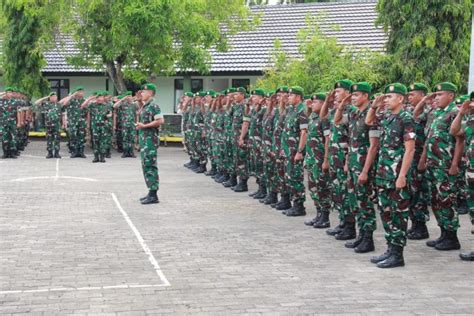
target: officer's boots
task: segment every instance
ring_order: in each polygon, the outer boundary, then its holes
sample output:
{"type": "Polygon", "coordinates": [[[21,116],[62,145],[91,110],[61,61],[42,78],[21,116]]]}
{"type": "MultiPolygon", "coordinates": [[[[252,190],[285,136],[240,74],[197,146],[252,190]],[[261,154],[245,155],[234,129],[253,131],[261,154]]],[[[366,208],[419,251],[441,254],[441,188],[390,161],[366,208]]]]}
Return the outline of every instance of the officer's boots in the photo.
{"type": "Polygon", "coordinates": [[[389,268],[400,267],[405,265],[404,261],[403,252],[403,246],[393,245],[388,258],[384,260],[377,263],[377,267],[382,268],[389,268]]]}
{"type": "Polygon", "coordinates": [[[234,188],[234,192],[240,193],[241,192],[246,192],[248,191],[248,187],[247,183],[248,179],[242,179],[241,177],[239,184],[234,188]]]}
{"type": "Polygon", "coordinates": [[[364,253],[372,251],[374,251],[375,248],[373,238],[373,231],[371,230],[365,230],[364,233],[362,240],[359,245],[354,248],[355,253],[364,253]]]}
{"type": "Polygon", "coordinates": [[[335,235],[335,239],[338,240],[348,240],[356,238],[356,233],[355,222],[351,221],[352,222],[346,222],[345,221],[344,226],[340,232],[335,235]]]}
{"type": "Polygon", "coordinates": [[[48,150],[48,152],[46,158],[49,159],[53,158],[53,155],[52,150],[48,150]]]}
{"type": "Polygon", "coordinates": [[[150,204],[155,204],[159,203],[159,200],[157,194],[157,190],[150,190],[148,195],[145,199],[141,200],[141,204],[145,205],[150,204]]]}
{"type": "Polygon", "coordinates": [[[328,210],[321,210],[322,214],[319,220],[315,223],[313,225],[314,228],[326,228],[330,227],[329,212],[328,210]]]}

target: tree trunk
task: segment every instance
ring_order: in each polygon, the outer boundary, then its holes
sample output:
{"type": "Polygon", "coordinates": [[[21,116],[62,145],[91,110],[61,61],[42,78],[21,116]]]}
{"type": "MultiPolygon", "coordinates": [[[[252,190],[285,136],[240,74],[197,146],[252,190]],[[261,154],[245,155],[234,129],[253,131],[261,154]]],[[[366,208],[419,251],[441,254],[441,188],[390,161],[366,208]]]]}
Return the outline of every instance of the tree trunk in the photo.
{"type": "Polygon", "coordinates": [[[121,64],[117,62],[113,61],[107,61],[106,63],[106,67],[109,78],[111,80],[118,92],[120,94],[124,93],[127,90],[121,66],[121,64]]]}

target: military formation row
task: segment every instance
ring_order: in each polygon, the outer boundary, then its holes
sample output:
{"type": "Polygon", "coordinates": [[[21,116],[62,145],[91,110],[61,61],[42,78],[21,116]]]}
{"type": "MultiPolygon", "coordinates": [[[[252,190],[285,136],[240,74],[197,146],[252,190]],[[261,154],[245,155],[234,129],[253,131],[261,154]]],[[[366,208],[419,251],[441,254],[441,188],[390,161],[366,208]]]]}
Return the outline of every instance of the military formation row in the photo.
{"type": "MultiPolygon", "coordinates": [[[[440,238],[427,241],[427,246],[440,250],[461,249],[457,234],[459,226],[459,213],[469,213],[474,225],[474,144],[472,135],[474,124],[474,94],[456,99],[457,87],[449,82],[437,84],[431,94],[426,84],[416,83],[408,86],[398,83],[387,85],[382,94],[373,96],[371,84],[364,82],[354,83],[346,79],[335,82],[333,91],[305,95],[302,88],[282,86],[271,93],[258,88],[248,94],[245,88],[231,88],[219,93],[212,91],[194,93],[188,92],[182,97],[180,107],[183,117],[184,143],[191,160],[185,166],[198,173],[204,173],[235,192],[248,192],[247,180],[253,175],[260,188],[250,196],[288,216],[306,216],[305,203],[306,188],[316,209],[316,216],[304,224],[318,228],[330,228],[329,214],[331,210],[337,212],[340,222],[336,227],[328,229],[327,233],[339,240],[348,240],[344,246],[358,253],[374,251],[373,233],[376,228],[376,209],[380,212],[388,249],[381,255],[370,260],[380,268],[404,266],[403,250],[407,239],[417,240],[430,238],[427,226],[431,209],[441,231],[440,238]],[[209,160],[212,169],[206,171],[209,160]],[[408,230],[409,219],[413,223],[408,230]]],[[[460,255],[463,260],[474,260],[474,252],[460,255]]]]}

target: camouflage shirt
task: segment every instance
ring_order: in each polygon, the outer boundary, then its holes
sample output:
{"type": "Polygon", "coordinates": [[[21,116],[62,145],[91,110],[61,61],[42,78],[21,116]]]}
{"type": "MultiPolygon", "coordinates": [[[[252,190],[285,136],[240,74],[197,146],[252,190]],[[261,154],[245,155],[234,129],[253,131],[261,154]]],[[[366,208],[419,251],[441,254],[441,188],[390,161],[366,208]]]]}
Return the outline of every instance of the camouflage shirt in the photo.
{"type": "Polygon", "coordinates": [[[61,115],[63,110],[61,104],[57,102],[53,102],[45,101],[47,102],[43,102],[41,109],[45,119],[45,124],[47,127],[51,127],[56,126],[60,124],[61,115]]]}
{"type": "Polygon", "coordinates": [[[468,114],[463,117],[462,124],[463,128],[465,132],[465,157],[467,164],[468,170],[467,177],[470,179],[474,179],[474,114],[468,114]]]}
{"type": "Polygon", "coordinates": [[[90,114],[91,119],[91,123],[93,123],[97,125],[102,125],[107,124],[107,123],[109,119],[107,116],[111,114],[108,104],[105,103],[103,104],[93,102],[89,104],[88,110],[90,114]]]}
{"type": "MultiPolygon", "coordinates": [[[[148,124],[154,121],[159,119],[163,119],[164,117],[159,106],[155,103],[153,99],[144,105],[139,112],[139,122],[144,124],[148,124]]],[[[154,128],[148,128],[139,130],[140,136],[159,136],[159,127],[154,128]]]]}
{"type": "Polygon", "coordinates": [[[308,168],[311,168],[316,163],[320,164],[324,161],[325,147],[325,138],[328,134],[329,130],[329,125],[327,120],[322,120],[318,113],[312,112],[309,118],[308,133],[306,144],[306,150],[305,163],[308,168]]]}
{"type": "Polygon", "coordinates": [[[121,123],[123,127],[127,127],[129,128],[134,127],[135,124],[138,107],[136,103],[132,102],[122,102],[119,108],[121,112],[120,119],[121,119],[121,123]]]}
{"type": "Polygon", "coordinates": [[[66,108],[68,120],[74,122],[84,118],[85,121],[87,111],[85,109],[81,109],[81,106],[84,101],[84,98],[76,99],[78,98],[72,98],[66,108]]]}
{"type": "MultiPolygon", "coordinates": [[[[235,104],[231,107],[233,107],[232,114],[233,114],[232,119],[232,124],[233,136],[236,138],[240,137],[242,126],[244,119],[244,109],[245,105],[243,104],[235,104]]],[[[246,120],[250,119],[247,116],[246,120]]]]}
{"type": "Polygon", "coordinates": [[[301,102],[296,108],[290,110],[287,114],[285,121],[284,129],[282,134],[282,138],[281,142],[283,151],[286,158],[295,156],[299,147],[300,134],[302,130],[307,130],[308,126],[308,119],[305,112],[307,107],[301,102]]]}

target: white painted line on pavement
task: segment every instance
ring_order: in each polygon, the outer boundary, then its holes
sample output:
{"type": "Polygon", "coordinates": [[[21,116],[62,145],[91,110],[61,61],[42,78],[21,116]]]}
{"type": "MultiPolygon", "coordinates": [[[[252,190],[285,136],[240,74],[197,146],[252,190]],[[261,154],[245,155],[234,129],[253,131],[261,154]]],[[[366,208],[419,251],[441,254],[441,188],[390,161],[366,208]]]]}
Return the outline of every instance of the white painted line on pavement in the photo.
{"type": "Polygon", "coordinates": [[[59,177],[59,163],[60,159],[56,159],[56,173],[54,179],[54,181],[57,181],[59,177]]]}
{"type": "Polygon", "coordinates": [[[34,180],[40,180],[51,179],[55,181],[59,179],[66,179],[83,181],[92,182],[98,182],[98,180],[96,179],[83,177],[65,176],[39,176],[37,177],[28,177],[18,178],[10,180],[12,182],[24,182],[34,180]]]}
{"type": "Polygon", "coordinates": [[[150,262],[154,268],[158,276],[161,280],[163,282],[163,286],[170,286],[169,282],[162,271],[156,259],[144,240],[140,233],[133,223],[128,215],[122,207],[115,193],[110,193],[117,207],[134,233],[140,244],[142,248],[147,255],[150,262]]]}
{"type": "Polygon", "coordinates": [[[148,288],[165,287],[170,285],[168,284],[159,284],[149,285],[135,284],[131,285],[125,284],[120,285],[108,286],[84,287],[67,287],[55,288],[45,289],[23,290],[12,290],[0,291],[0,295],[16,294],[31,293],[57,292],[78,291],[104,290],[113,289],[123,289],[144,288],[148,288]]]}

